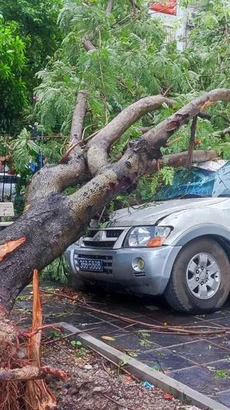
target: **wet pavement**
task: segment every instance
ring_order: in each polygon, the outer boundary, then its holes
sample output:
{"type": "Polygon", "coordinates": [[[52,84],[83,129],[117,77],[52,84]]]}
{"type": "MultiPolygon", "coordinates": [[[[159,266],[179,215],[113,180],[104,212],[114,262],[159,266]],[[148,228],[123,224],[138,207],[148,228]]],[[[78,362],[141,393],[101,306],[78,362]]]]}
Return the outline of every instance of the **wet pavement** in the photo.
{"type": "MultiPolygon", "coordinates": [[[[221,403],[230,408],[230,297],[223,309],[213,314],[193,316],[180,314],[171,310],[162,299],[143,299],[121,295],[108,295],[104,293],[87,294],[75,300],[67,299],[56,297],[43,293],[43,315],[44,323],[67,322],[79,328],[137,359],[154,369],[158,370],[221,403]],[[136,321],[146,323],[146,325],[125,322],[120,316],[136,321]],[[196,335],[189,335],[188,331],[196,331],[196,335]],[[187,330],[186,334],[180,334],[182,329],[187,330]],[[178,326],[172,330],[168,329],[171,326],[178,326]],[[147,327],[154,324],[155,328],[147,327]]],[[[31,304],[31,287],[27,287],[18,300],[14,309],[14,315],[21,318],[19,323],[24,326],[30,326],[31,304]]],[[[51,288],[46,285],[42,285],[42,290],[53,292],[51,288]]]]}

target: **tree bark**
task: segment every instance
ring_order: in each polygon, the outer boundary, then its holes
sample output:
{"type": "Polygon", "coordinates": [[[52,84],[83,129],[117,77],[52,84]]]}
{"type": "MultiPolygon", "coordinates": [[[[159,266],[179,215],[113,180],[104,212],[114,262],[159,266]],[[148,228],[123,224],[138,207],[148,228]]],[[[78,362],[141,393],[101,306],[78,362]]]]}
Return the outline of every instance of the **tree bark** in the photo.
{"type": "Polygon", "coordinates": [[[85,38],[83,41],[83,44],[87,52],[88,51],[96,50],[96,48],[93,44],[89,38],[85,38]]]}
{"type": "MultiPolygon", "coordinates": [[[[181,152],[176,154],[166,155],[162,157],[163,158],[157,161],[155,160],[152,161],[152,173],[156,172],[159,167],[160,169],[164,167],[165,166],[170,166],[175,168],[182,167],[186,167],[187,165],[188,152],[187,151],[185,152],[181,152]]],[[[211,150],[207,151],[198,150],[193,152],[193,163],[198,164],[207,161],[214,160],[218,158],[218,154],[215,150],[211,150]]]]}
{"type": "Polygon", "coordinates": [[[151,130],[144,134],[144,139],[150,143],[150,144],[154,144],[155,148],[164,146],[170,136],[177,130],[182,126],[186,124],[196,115],[203,111],[211,105],[219,101],[228,102],[230,101],[230,89],[216,89],[204,94],[201,97],[197,98],[188,104],[183,107],[170,117],[165,120],[159,124],[151,130]]]}
{"type": "Polygon", "coordinates": [[[125,109],[118,115],[105,127],[88,143],[87,148],[88,148],[87,161],[90,172],[94,175],[104,167],[108,164],[108,152],[111,145],[115,143],[124,133],[129,127],[147,113],[154,110],[161,108],[163,103],[165,103],[172,107],[173,101],[165,97],[159,95],[157,96],[144,98],[136,102],[125,109]]]}
{"type": "MultiPolygon", "coordinates": [[[[31,280],[34,269],[42,269],[60,255],[72,243],[79,238],[84,228],[95,215],[100,212],[111,199],[124,190],[146,173],[152,173],[156,171],[156,160],[160,161],[161,167],[166,160],[168,165],[184,164],[186,157],[185,153],[167,157],[162,159],[160,149],[172,134],[209,105],[219,100],[230,101],[230,90],[224,89],[218,89],[205,94],[191,102],[155,127],[130,144],[120,160],[115,163],[109,163],[109,151],[114,142],[136,121],[146,113],[162,106],[163,102],[172,105],[173,101],[161,96],[147,97],[135,103],[123,111],[90,141],[83,149],[81,146],[76,156],[68,159],[68,163],[51,166],[46,166],[35,175],[29,189],[26,208],[23,213],[12,225],[0,232],[0,247],[10,241],[14,242],[26,238],[16,248],[5,254],[0,262],[0,305],[9,312],[12,308],[15,300],[21,291],[31,280]],[[66,195],[64,190],[68,187],[78,184],[82,184],[80,188],[70,195],[66,195]]],[[[209,159],[217,156],[215,152],[194,152],[194,161],[209,159]]],[[[72,126],[74,138],[80,139],[82,127],[82,115],[79,116],[79,123],[72,126]]],[[[79,102],[84,95],[79,95],[77,101],[79,102]]],[[[81,111],[75,110],[75,114],[81,111]]]]}
{"type": "Polygon", "coordinates": [[[107,6],[106,11],[105,15],[106,13],[106,17],[109,17],[113,8],[114,2],[116,0],[109,0],[107,6]]]}
{"type": "Polygon", "coordinates": [[[186,166],[189,170],[191,168],[192,164],[192,160],[194,148],[195,140],[195,135],[196,131],[197,123],[198,116],[197,115],[193,118],[191,128],[191,133],[188,150],[188,153],[186,166]]]}
{"type": "Polygon", "coordinates": [[[74,110],[72,122],[70,136],[70,142],[74,144],[75,143],[77,143],[81,140],[82,136],[84,120],[87,106],[87,91],[84,90],[79,92],[77,98],[75,110],[74,110]]]}

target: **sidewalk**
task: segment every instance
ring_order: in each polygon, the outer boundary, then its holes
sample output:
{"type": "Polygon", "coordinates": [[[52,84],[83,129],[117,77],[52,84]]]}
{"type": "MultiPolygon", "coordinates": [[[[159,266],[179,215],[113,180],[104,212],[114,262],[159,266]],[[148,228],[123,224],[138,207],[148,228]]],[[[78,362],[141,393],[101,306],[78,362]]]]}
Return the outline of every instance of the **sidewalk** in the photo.
{"type": "MultiPolygon", "coordinates": [[[[102,341],[137,360],[185,385],[230,408],[230,300],[222,310],[213,314],[198,316],[191,316],[179,314],[171,310],[159,300],[155,305],[151,299],[146,300],[117,295],[111,297],[104,294],[97,294],[93,295],[86,295],[89,309],[78,303],[70,300],[45,296],[43,304],[44,323],[65,322],[85,331],[90,335],[102,341]],[[153,330],[143,325],[131,324],[109,315],[94,311],[93,308],[120,316],[130,318],[136,321],[164,327],[171,326],[181,326],[185,329],[196,330],[200,329],[211,332],[217,328],[223,331],[227,327],[229,327],[229,333],[203,335],[202,333],[194,335],[171,333],[153,330]]],[[[31,310],[31,302],[26,295],[30,294],[32,288],[27,288],[19,299],[13,312],[25,316],[24,324],[28,324],[31,310]]]]}

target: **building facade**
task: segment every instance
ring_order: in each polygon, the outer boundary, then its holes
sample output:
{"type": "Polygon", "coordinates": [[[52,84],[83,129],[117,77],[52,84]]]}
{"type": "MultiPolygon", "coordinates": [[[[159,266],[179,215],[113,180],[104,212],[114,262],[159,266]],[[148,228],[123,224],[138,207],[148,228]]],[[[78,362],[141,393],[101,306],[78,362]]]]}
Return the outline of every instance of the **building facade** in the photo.
{"type": "Polygon", "coordinates": [[[186,47],[187,43],[188,33],[192,26],[192,21],[196,6],[196,3],[191,3],[187,9],[180,7],[177,0],[167,0],[160,2],[150,2],[149,7],[149,12],[153,18],[161,18],[165,26],[167,32],[167,36],[168,40],[176,40],[178,49],[182,50],[186,47]]]}

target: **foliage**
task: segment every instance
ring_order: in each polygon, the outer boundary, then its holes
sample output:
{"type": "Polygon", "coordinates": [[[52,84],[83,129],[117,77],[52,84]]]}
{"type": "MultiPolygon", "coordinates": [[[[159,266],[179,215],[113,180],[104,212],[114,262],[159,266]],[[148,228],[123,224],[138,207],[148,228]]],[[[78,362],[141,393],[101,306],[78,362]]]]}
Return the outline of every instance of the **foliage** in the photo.
{"type": "Polygon", "coordinates": [[[21,76],[25,65],[24,44],[20,37],[16,33],[17,29],[17,25],[13,23],[5,23],[0,15],[0,91],[0,103],[1,107],[0,116],[0,131],[10,129],[13,123],[17,125],[21,115],[22,109],[26,104],[26,91],[25,84],[21,76]]]}
{"type": "Polygon", "coordinates": [[[41,153],[42,153],[44,160],[45,163],[53,164],[58,162],[66,151],[69,145],[69,141],[61,135],[52,135],[49,137],[45,137],[38,140],[37,143],[39,145],[41,153]]]}
{"type": "Polygon", "coordinates": [[[59,11],[62,4],[62,0],[6,0],[0,0],[0,10],[6,22],[17,22],[17,32],[22,37],[25,44],[25,52],[27,60],[27,68],[23,75],[30,77],[26,80],[32,83],[31,86],[35,85],[34,84],[33,76],[37,71],[46,65],[48,57],[53,55],[57,48],[60,39],[60,32],[56,23],[59,11]]]}
{"type": "Polygon", "coordinates": [[[38,83],[35,77],[35,73],[46,65],[49,58],[54,54],[61,39],[60,32],[56,23],[57,17],[63,0],[0,0],[0,13],[1,17],[0,38],[0,53],[1,57],[0,70],[0,83],[1,107],[4,107],[0,114],[0,130],[12,133],[21,129],[24,123],[27,114],[31,112],[33,100],[32,98],[34,86],[38,83]]]}
{"type": "MultiPolygon", "coordinates": [[[[208,40],[214,34],[206,27],[207,35],[203,36],[201,26],[205,21],[202,17],[207,8],[211,7],[209,2],[204,2],[203,6],[197,10],[194,29],[190,33],[189,47],[182,53],[177,50],[175,42],[165,44],[165,32],[160,20],[150,18],[144,5],[140,12],[133,13],[129,2],[116,2],[113,10],[109,17],[105,16],[106,1],[83,3],[79,0],[67,0],[60,13],[58,21],[65,37],[61,48],[45,70],[39,72],[38,77],[42,82],[37,89],[39,101],[37,109],[47,129],[53,129],[57,127],[68,134],[70,127],[70,118],[75,102],[75,96],[79,89],[86,88],[89,93],[89,111],[87,121],[87,135],[99,129],[123,108],[133,101],[145,95],[158,93],[169,89],[173,97],[177,94],[180,99],[196,94],[203,87],[200,73],[208,70],[204,60],[200,63],[205,54],[211,56],[209,48],[210,44],[208,40]],[[82,45],[85,38],[90,38],[95,48],[87,52],[82,45]]],[[[155,124],[154,118],[150,115],[143,119],[144,125],[155,124]]],[[[220,22],[222,14],[227,11],[220,5],[214,9],[219,15],[220,22]]],[[[223,53],[229,51],[224,44],[223,53]]],[[[218,61],[215,54],[215,68],[218,61]]],[[[228,73],[224,72],[225,78],[228,79],[228,73]]],[[[227,87],[227,81],[221,85],[227,87]]],[[[216,42],[221,41],[217,37],[216,42]]]]}
{"type": "Polygon", "coordinates": [[[229,372],[228,370],[220,369],[218,370],[216,370],[215,373],[215,377],[218,379],[228,379],[229,377],[229,372]]]}
{"type": "MultiPolygon", "coordinates": [[[[37,73],[41,82],[37,89],[38,103],[36,108],[41,122],[47,130],[60,130],[66,134],[69,133],[76,93],[81,89],[87,89],[89,96],[89,109],[87,114],[85,133],[86,137],[102,127],[127,105],[144,96],[166,91],[176,102],[173,108],[165,107],[162,111],[147,115],[131,127],[113,147],[111,151],[111,160],[116,161],[131,139],[140,137],[140,126],[153,127],[187,102],[199,94],[202,90],[218,87],[229,87],[229,37],[228,33],[230,10],[227,0],[204,1],[196,5],[196,12],[193,18],[193,26],[190,31],[187,48],[183,51],[178,50],[175,41],[166,40],[166,33],[161,21],[156,18],[151,18],[147,10],[145,2],[139,2],[140,10],[133,10],[130,2],[116,1],[109,17],[105,12],[107,4],[106,0],[82,2],[78,0],[66,0],[58,18],[58,22],[64,37],[61,47],[45,69],[37,73]],[[91,40],[91,48],[88,52],[83,44],[85,39],[91,40]]],[[[214,108],[210,107],[207,117],[199,118],[196,133],[196,148],[203,149],[215,148],[227,158],[230,152],[230,144],[227,137],[221,139],[219,131],[229,124],[229,106],[221,105],[221,111],[218,103],[214,108]]],[[[159,182],[172,183],[173,171],[167,167],[152,177],[145,177],[140,180],[134,195],[141,200],[147,200],[151,198],[159,182]]],[[[166,154],[187,150],[190,136],[190,125],[187,125],[172,137],[161,153],[166,154]]],[[[181,5],[186,8],[193,1],[181,0],[181,5]]],[[[117,200],[124,204],[128,199],[121,195],[117,200]]],[[[115,206],[113,202],[110,206],[111,210],[115,206]]]]}
{"type": "Polygon", "coordinates": [[[76,91],[79,87],[80,82],[76,75],[75,70],[71,67],[66,65],[64,62],[57,60],[52,65],[52,71],[46,70],[39,72],[37,76],[42,81],[37,91],[38,102],[36,106],[36,111],[39,110],[40,116],[40,121],[46,130],[51,131],[60,131],[67,134],[70,129],[72,114],[70,107],[74,108],[76,91]]]}
{"type": "MultiPolygon", "coordinates": [[[[139,98],[146,95],[159,93],[171,87],[177,93],[190,91],[193,80],[192,73],[182,65],[174,44],[171,48],[165,44],[165,33],[161,21],[151,18],[145,4],[139,13],[134,13],[129,2],[116,1],[112,12],[107,19],[105,13],[107,1],[91,2],[84,3],[79,0],[67,0],[60,13],[58,21],[65,36],[61,48],[56,54],[55,59],[51,60],[46,69],[39,72],[37,77],[42,81],[37,90],[38,101],[37,108],[41,121],[47,129],[59,129],[68,134],[70,127],[70,113],[74,112],[75,96],[79,89],[87,88],[89,96],[89,109],[87,117],[87,127],[86,136],[102,127],[127,105],[139,98]],[[90,38],[95,48],[87,52],[83,45],[84,38],[90,38]]],[[[149,122],[147,117],[144,122],[149,122]]]]}
{"type": "Polygon", "coordinates": [[[84,347],[81,341],[77,340],[72,340],[70,343],[72,347],[76,349],[76,357],[82,357],[86,355],[88,351],[87,348],[84,347]]]}
{"type": "Polygon", "coordinates": [[[11,174],[15,174],[19,176],[15,189],[14,204],[15,214],[20,215],[23,211],[27,189],[29,183],[34,173],[42,167],[44,163],[56,163],[61,159],[69,144],[68,140],[61,135],[44,136],[42,128],[37,123],[36,126],[24,128],[19,135],[14,137],[6,136],[0,136],[0,156],[7,157],[6,164],[11,174]]]}
{"type": "MultiPolygon", "coordinates": [[[[172,185],[175,170],[171,167],[165,166],[162,168],[152,176],[145,176],[141,178],[140,179],[138,183],[137,187],[133,193],[130,196],[129,200],[134,203],[135,201],[138,202],[148,201],[152,200],[153,196],[154,195],[159,184],[172,185]]],[[[120,195],[120,199],[124,204],[124,198],[120,195]]],[[[127,203],[127,199],[126,197],[126,201],[127,203]]]]}
{"type": "Polygon", "coordinates": [[[11,151],[15,166],[15,168],[16,172],[23,176],[23,175],[28,173],[28,168],[31,161],[34,156],[39,154],[40,150],[39,146],[30,138],[30,133],[24,128],[21,132],[17,139],[13,139],[10,144],[11,151]]]}
{"type": "Polygon", "coordinates": [[[50,136],[48,137],[43,135],[43,131],[39,131],[39,126],[28,128],[24,128],[18,136],[14,138],[0,138],[0,154],[5,155],[6,153],[10,154],[10,158],[9,162],[12,169],[22,177],[26,177],[27,178],[31,176],[43,165],[42,162],[55,163],[59,161],[67,148],[68,142],[64,137],[57,135],[50,136]]]}
{"type": "Polygon", "coordinates": [[[199,85],[201,89],[208,90],[211,88],[225,87],[229,87],[230,70],[228,62],[230,57],[229,42],[230,5],[228,0],[223,0],[209,1],[203,0],[201,4],[194,18],[194,28],[190,33],[189,42],[189,46],[186,51],[189,60],[192,68],[196,66],[196,70],[199,74],[199,85]]]}
{"type": "Polygon", "coordinates": [[[68,269],[68,266],[66,261],[63,256],[61,256],[55,260],[49,265],[41,272],[41,278],[44,279],[54,280],[60,283],[67,283],[68,279],[66,273],[68,269]]]}

